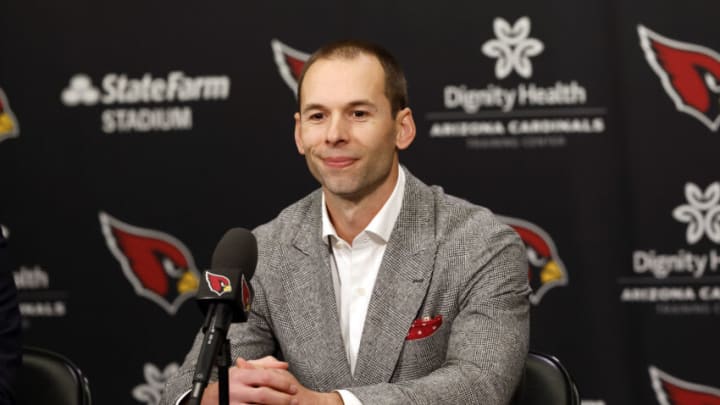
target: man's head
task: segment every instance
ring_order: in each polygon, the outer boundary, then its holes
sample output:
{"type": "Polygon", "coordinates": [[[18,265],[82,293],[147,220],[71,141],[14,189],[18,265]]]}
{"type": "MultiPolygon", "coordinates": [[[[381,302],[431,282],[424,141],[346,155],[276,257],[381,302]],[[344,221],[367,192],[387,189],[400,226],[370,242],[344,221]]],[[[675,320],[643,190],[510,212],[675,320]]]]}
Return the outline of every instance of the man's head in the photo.
{"type": "Polygon", "coordinates": [[[321,59],[330,59],[335,58],[348,59],[352,59],[361,54],[372,56],[378,60],[384,71],[384,92],[391,105],[391,110],[394,116],[399,111],[408,106],[407,82],[403,70],[393,55],[381,46],[372,43],[356,40],[343,40],[330,43],[322,47],[313,53],[304,65],[298,81],[298,105],[300,106],[302,102],[302,87],[306,73],[313,64],[321,59]]]}
{"type": "MultiPolygon", "coordinates": [[[[358,202],[371,200],[376,202],[385,201],[392,191],[398,174],[398,151],[407,148],[415,137],[415,125],[409,108],[399,106],[406,102],[403,90],[400,96],[388,96],[388,76],[396,77],[400,70],[396,63],[391,75],[374,52],[367,52],[357,47],[346,48],[337,46],[330,46],[322,49],[336,49],[332,52],[317,52],[305,67],[299,91],[299,112],[295,114],[295,140],[299,153],[305,156],[310,171],[323,187],[326,197],[358,202]],[[394,106],[391,98],[397,98],[394,106]]],[[[404,79],[400,79],[400,87],[404,90],[404,79]]],[[[385,52],[387,58],[393,59],[385,52]]]]}

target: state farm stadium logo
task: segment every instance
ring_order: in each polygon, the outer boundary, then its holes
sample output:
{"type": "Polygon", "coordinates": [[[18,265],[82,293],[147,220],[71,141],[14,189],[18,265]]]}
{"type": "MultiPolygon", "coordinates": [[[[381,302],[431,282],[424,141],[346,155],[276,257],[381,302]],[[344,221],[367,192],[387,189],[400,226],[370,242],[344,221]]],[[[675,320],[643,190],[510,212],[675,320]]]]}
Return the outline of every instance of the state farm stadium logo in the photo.
{"type": "Polygon", "coordinates": [[[606,129],[605,120],[606,108],[601,106],[589,106],[590,97],[585,87],[575,80],[530,81],[535,73],[535,66],[541,63],[542,54],[548,45],[531,34],[531,18],[523,17],[512,23],[500,17],[494,19],[493,28],[495,38],[489,38],[470,51],[494,61],[486,66],[493,66],[492,72],[483,69],[479,65],[479,71],[494,74],[495,82],[485,83],[459,82],[445,85],[442,89],[442,110],[426,113],[426,120],[430,123],[429,136],[435,139],[464,139],[467,147],[474,149],[505,149],[551,147],[562,147],[567,144],[569,135],[604,133],[606,129]]]}
{"type": "Polygon", "coordinates": [[[106,73],[99,82],[101,87],[96,87],[91,76],[82,73],[73,75],[69,80],[67,87],[62,90],[60,100],[66,107],[93,107],[99,105],[106,107],[100,114],[101,130],[105,133],[119,133],[185,131],[193,129],[194,122],[193,111],[190,103],[207,102],[226,100],[230,94],[230,78],[226,76],[191,76],[181,71],[171,71],[167,75],[155,76],[147,72],[138,78],[122,73],[106,73]]]}
{"type": "Polygon", "coordinates": [[[538,226],[525,220],[517,218],[501,216],[497,215],[500,220],[515,230],[521,238],[525,246],[528,260],[528,279],[532,292],[529,298],[532,304],[537,305],[548,291],[556,287],[568,285],[568,273],[558,253],[554,242],[547,232],[538,226]]]}
{"type": "Polygon", "coordinates": [[[713,182],[704,189],[692,182],[687,182],[684,188],[684,199],[668,213],[684,230],[684,241],[675,252],[662,252],[655,249],[638,249],[633,252],[632,261],[633,277],[620,277],[622,288],[620,299],[625,303],[644,303],[655,304],[656,313],[679,315],[688,314],[720,314],[720,253],[717,248],[720,243],[720,182],[713,182]]]}
{"type": "Polygon", "coordinates": [[[665,37],[641,25],[637,26],[641,47],[650,66],[659,78],[665,91],[674,103],[677,110],[690,115],[697,119],[713,131],[717,131],[720,126],[720,54],[706,47],[690,43],[679,41],[665,37]]]}
{"type": "Polygon", "coordinates": [[[198,288],[200,277],[192,256],[183,243],[169,234],[124,223],[104,212],[99,212],[99,218],[101,227],[107,246],[120,265],[124,274],[138,295],[153,301],[170,314],[176,313],[181,304],[195,294],[198,288]]]}
{"type": "Polygon", "coordinates": [[[720,405],[720,389],[714,387],[686,381],[671,375],[652,365],[648,367],[651,384],[656,396],[659,405],[720,405]]]}

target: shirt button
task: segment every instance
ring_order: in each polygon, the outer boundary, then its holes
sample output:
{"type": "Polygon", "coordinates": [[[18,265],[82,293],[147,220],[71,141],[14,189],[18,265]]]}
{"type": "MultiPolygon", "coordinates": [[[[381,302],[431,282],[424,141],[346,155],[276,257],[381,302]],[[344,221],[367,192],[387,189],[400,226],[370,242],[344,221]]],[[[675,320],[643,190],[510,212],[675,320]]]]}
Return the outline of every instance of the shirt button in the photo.
{"type": "Polygon", "coordinates": [[[366,292],[364,288],[358,288],[355,290],[355,294],[358,296],[365,296],[366,292]]]}

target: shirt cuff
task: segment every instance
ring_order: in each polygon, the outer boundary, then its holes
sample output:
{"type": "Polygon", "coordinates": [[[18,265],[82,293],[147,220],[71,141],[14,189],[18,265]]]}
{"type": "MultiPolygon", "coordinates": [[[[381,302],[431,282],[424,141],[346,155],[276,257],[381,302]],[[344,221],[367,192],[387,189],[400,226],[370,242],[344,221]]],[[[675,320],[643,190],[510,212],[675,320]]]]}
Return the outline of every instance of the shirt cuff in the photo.
{"type": "Polygon", "coordinates": [[[337,390],[338,393],[341,397],[343,401],[344,405],[363,405],[361,401],[353,394],[349,391],[345,390],[337,390]]]}

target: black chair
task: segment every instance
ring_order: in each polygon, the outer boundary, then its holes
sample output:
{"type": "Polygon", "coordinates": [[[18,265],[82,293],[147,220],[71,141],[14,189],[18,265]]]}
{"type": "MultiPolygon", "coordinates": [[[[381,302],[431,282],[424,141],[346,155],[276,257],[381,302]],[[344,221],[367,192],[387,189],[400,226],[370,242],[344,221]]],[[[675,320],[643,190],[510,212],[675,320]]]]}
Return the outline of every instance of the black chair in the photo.
{"type": "Polygon", "coordinates": [[[522,379],[513,398],[512,405],[580,405],[580,398],[578,390],[571,376],[558,359],[553,356],[531,351],[528,355],[522,379]]]}
{"type": "Polygon", "coordinates": [[[88,382],[77,366],[64,356],[45,349],[25,346],[23,350],[22,366],[19,371],[17,388],[16,392],[18,405],[90,405],[92,401],[88,382]]]}

